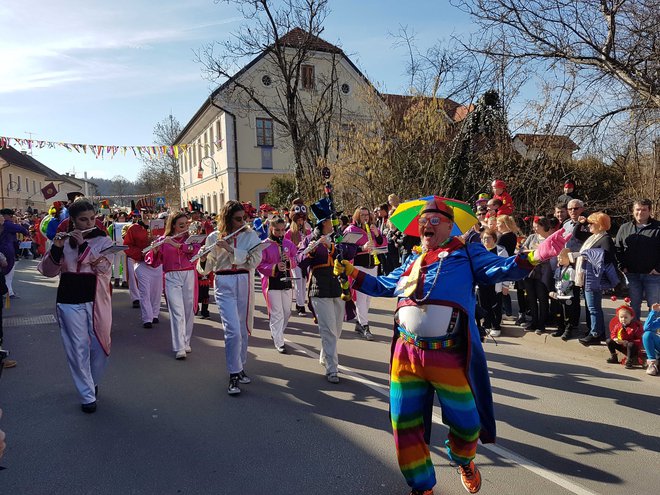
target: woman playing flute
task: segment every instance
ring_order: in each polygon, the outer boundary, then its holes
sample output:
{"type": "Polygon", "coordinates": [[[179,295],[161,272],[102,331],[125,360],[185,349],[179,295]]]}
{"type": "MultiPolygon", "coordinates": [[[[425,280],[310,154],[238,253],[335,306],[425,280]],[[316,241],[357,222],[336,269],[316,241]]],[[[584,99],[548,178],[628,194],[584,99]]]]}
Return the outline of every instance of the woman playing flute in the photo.
{"type": "Polygon", "coordinates": [[[167,219],[164,236],[160,237],[156,242],[156,246],[145,254],[145,263],[153,267],[162,266],[165,274],[165,290],[170,316],[170,321],[172,336],[172,348],[177,360],[182,360],[192,351],[190,343],[194,324],[194,314],[197,307],[197,280],[194,263],[191,262],[191,257],[195,255],[201,246],[197,244],[186,243],[188,236],[188,218],[184,212],[171,213],[167,219]]]}
{"type": "Polygon", "coordinates": [[[214,247],[211,251],[200,259],[197,266],[198,272],[203,275],[211,272],[215,272],[214,293],[224,330],[226,362],[229,377],[228,394],[237,395],[241,393],[240,384],[247,384],[252,381],[245,372],[245,365],[247,360],[248,338],[252,325],[253,294],[251,285],[253,272],[261,260],[261,250],[255,249],[261,242],[257,234],[249,228],[243,228],[248,217],[243,206],[239,201],[231,200],[224,205],[219,214],[217,230],[207,237],[205,247],[214,247]]]}
{"type": "Polygon", "coordinates": [[[106,367],[110,353],[112,316],[110,283],[112,255],[106,256],[102,252],[113,244],[103,230],[95,228],[95,207],[86,200],[78,200],[69,207],[70,220],[68,233],[56,233],[51,247],[38,266],[39,272],[48,277],[60,276],[56,302],[57,315],[69,367],[80,398],[82,411],[86,413],[96,412],[97,386],[106,367]]]}

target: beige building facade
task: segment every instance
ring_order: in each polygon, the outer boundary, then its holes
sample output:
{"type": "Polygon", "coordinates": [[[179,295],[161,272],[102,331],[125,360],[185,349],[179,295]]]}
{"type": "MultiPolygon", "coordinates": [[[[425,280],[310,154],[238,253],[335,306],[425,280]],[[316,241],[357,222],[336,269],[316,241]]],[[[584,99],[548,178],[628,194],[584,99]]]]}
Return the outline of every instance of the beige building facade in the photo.
{"type": "Polygon", "coordinates": [[[25,211],[29,208],[45,212],[56,201],[67,201],[67,192],[81,191],[81,187],[65,175],[61,175],[46,166],[31,156],[21,152],[10,146],[0,149],[0,208],[8,208],[25,211]],[[55,185],[57,192],[55,196],[46,200],[41,189],[51,182],[55,185]]]}
{"type": "MultiPolygon", "coordinates": [[[[183,207],[193,200],[201,203],[205,211],[217,213],[228,199],[237,199],[257,206],[262,203],[273,176],[293,174],[295,161],[289,137],[274,119],[235,90],[235,81],[249,88],[271,109],[281,107],[278,94],[283,86],[268,54],[264,53],[258,56],[231,79],[218,88],[204,103],[176,139],[175,145],[188,144],[188,151],[179,154],[181,201],[183,207]]],[[[318,50],[313,51],[302,67],[301,98],[312,109],[317,108],[321,88],[327,87],[332,76],[336,84],[336,105],[342,111],[337,113],[337,126],[359,119],[370,119],[374,90],[370,83],[340,49],[316,37],[318,50]]]]}

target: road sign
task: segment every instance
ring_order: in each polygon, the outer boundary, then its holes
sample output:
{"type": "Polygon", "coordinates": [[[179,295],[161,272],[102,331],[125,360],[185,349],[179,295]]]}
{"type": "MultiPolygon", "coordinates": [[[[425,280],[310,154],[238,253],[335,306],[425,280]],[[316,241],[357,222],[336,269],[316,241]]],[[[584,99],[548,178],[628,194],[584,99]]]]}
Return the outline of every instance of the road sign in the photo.
{"type": "Polygon", "coordinates": [[[165,206],[166,204],[166,198],[164,197],[156,197],[156,205],[159,206],[165,206]]]}

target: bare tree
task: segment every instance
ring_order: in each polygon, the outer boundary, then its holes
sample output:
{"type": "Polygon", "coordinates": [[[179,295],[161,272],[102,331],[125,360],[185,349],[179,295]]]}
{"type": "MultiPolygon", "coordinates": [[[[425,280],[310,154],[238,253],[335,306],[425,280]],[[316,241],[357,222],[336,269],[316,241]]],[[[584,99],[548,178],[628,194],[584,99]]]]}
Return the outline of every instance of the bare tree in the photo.
{"type": "Polygon", "coordinates": [[[131,184],[127,179],[120,175],[116,175],[111,179],[112,183],[112,193],[119,197],[119,202],[122,206],[125,205],[125,197],[129,192],[131,184]]]}
{"type": "Polygon", "coordinates": [[[452,0],[454,4],[471,14],[486,34],[480,45],[473,44],[472,48],[490,56],[520,59],[551,70],[574,70],[579,78],[595,93],[607,87],[607,95],[618,94],[616,98],[611,98],[593,123],[599,123],[621,112],[640,109],[660,109],[660,0],[452,0]]]}
{"type": "Polygon", "coordinates": [[[341,116],[341,103],[337,83],[337,65],[343,53],[339,48],[319,38],[323,31],[323,23],[328,13],[328,0],[285,0],[276,4],[271,0],[223,0],[238,7],[246,23],[227,40],[208,45],[198,52],[197,57],[212,81],[226,81],[224,91],[236,101],[244,103],[245,108],[254,108],[267,114],[276,124],[278,134],[290,143],[294,156],[296,185],[299,192],[308,198],[316,194],[314,184],[318,182],[319,161],[327,160],[331,147],[333,130],[341,116]],[[268,73],[268,89],[250,79],[242,77],[239,73],[247,61],[263,54],[271,69],[268,73]],[[303,66],[308,65],[315,53],[320,51],[329,54],[330,71],[315,75],[310,88],[309,74],[303,74],[303,66]]]}
{"type": "MultiPolygon", "coordinates": [[[[173,154],[169,153],[153,156],[143,159],[144,166],[138,176],[138,183],[142,193],[155,193],[164,196],[168,204],[172,205],[179,204],[180,200],[179,181],[179,168],[178,161],[173,154]]],[[[154,144],[161,146],[170,146],[181,132],[181,125],[174,116],[170,115],[154,126],[154,144]]]]}

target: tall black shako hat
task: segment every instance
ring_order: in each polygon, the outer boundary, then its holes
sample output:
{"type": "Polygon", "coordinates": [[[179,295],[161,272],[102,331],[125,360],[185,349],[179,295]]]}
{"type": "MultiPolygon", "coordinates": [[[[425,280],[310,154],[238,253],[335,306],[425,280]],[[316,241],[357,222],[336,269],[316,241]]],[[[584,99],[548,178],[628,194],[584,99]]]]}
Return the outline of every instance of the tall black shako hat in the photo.
{"type": "Polygon", "coordinates": [[[329,199],[327,198],[323,198],[311,205],[311,209],[317,219],[316,226],[319,226],[322,222],[326,220],[331,219],[332,215],[332,211],[329,199]]]}

